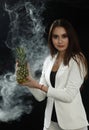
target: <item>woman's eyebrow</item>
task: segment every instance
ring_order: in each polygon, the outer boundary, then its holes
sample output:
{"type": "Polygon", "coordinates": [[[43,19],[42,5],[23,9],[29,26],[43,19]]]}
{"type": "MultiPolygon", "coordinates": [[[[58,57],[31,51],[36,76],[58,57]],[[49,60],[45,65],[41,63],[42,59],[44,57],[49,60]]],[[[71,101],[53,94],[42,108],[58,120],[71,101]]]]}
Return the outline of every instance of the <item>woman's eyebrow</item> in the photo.
{"type": "MultiPolygon", "coordinates": [[[[57,35],[58,37],[59,34],[54,33],[51,35],[57,35]]],[[[65,33],[60,34],[62,35],[67,35],[66,31],[65,33]]]]}

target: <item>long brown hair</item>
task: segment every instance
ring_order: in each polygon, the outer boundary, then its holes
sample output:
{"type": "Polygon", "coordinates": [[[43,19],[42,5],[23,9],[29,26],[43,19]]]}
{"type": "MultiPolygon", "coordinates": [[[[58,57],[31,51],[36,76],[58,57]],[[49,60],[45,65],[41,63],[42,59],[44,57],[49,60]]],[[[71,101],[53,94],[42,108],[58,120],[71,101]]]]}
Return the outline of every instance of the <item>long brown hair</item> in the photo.
{"type": "MultiPolygon", "coordinates": [[[[54,28],[59,27],[63,27],[65,29],[69,39],[69,44],[67,49],[65,53],[64,60],[64,65],[68,65],[71,57],[72,58],[78,63],[79,67],[80,66],[78,61],[76,59],[76,54],[79,60],[80,61],[81,61],[85,68],[87,73],[88,73],[88,68],[87,61],[84,55],[83,54],[81,49],[79,43],[78,37],[75,30],[70,22],[64,19],[57,19],[59,20],[55,20],[52,24],[49,31],[48,42],[49,47],[50,51],[52,57],[54,57],[54,55],[59,51],[53,46],[52,39],[52,35],[54,28]]],[[[86,75],[87,77],[87,74],[86,75]]]]}

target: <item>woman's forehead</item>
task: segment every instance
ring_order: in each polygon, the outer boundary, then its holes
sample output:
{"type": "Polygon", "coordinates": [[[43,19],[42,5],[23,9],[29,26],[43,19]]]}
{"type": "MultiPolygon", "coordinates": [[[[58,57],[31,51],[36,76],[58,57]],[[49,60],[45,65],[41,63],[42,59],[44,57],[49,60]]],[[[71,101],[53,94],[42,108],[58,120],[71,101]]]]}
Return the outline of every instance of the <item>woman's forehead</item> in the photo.
{"type": "Polygon", "coordinates": [[[55,27],[52,32],[53,33],[66,33],[66,29],[63,27],[55,27]]]}

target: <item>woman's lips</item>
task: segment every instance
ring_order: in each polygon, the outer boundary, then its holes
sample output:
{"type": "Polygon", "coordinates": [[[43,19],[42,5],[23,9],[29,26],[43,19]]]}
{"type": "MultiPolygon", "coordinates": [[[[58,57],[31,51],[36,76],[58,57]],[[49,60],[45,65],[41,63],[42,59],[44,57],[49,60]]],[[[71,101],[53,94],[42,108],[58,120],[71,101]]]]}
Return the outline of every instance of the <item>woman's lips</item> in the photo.
{"type": "Polygon", "coordinates": [[[58,47],[62,47],[61,48],[65,46],[63,45],[58,45],[58,47]]]}

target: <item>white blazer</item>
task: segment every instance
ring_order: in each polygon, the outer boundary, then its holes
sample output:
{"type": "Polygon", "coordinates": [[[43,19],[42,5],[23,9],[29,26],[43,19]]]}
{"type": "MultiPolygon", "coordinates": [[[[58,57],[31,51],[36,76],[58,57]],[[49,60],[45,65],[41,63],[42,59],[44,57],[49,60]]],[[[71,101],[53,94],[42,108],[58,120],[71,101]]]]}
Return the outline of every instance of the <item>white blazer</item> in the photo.
{"type": "Polygon", "coordinates": [[[44,125],[47,129],[49,126],[51,121],[51,117],[53,105],[53,102],[55,105],[56,113],[59,126],[63,129],[78,129],[89,125],[87,119],[86,113],[84,108],[80,92],[80,88],[84,80],[85,73],[84,68],[80,62],[80,70],[75,60],[72,57],[69,63],[69,66],[64,66],[64,65],[62,62],[56,74],[55,88],[52,87],[50,81],[50,73],[52,69],[54,63],[57,56],[57,53],[53,59],[51,56],[48,56],[44,62],[42,74],[40,80],[40,84],[43,84],[47,86],[48,88],[48,92],[46,93],[40,90],[35,89],[33,88],[29,88],[34,97],[39,101],[40,101],[44,100],[47,95],[48,99],[47,97],[47,103],[45,111],[44,125]],[[80,71],[81,69],[81,73],[80,71]]]}

